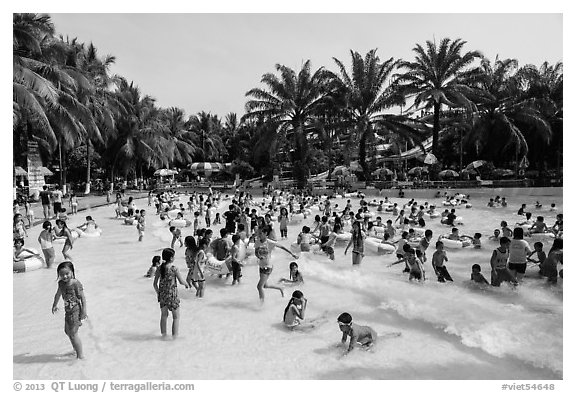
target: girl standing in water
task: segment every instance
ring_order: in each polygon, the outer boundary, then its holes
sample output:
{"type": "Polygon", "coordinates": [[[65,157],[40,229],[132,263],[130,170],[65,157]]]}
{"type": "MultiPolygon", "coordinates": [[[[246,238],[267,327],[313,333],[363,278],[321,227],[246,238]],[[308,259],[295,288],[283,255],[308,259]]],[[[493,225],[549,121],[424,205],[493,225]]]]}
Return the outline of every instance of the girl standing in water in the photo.
{"type": "Polygon", "coordinates": [[[87,318],[86,303],[86,299],[83,292],[83,286],[75,277],[74,267],[72,262],[65,261],[59,264],[57,269],[58,277],[58,289],[55,295],[52,310],[53,315],[58,311],[58,303],[61,296],[63,300],[65,312],[65,333],[69,338],[76,353],[78,359],[84,359],[83,355],[82,344],[78,335],[78,330],[82,323],[81,321],[87,318]]]}
{"type": "Polygon", "coordinates": [[[274,248],[277,247],[292,255],[295,259],[299,258],[287,248],[268,238],[271,229],[269,226],[265,226],[260,229],[255,241],[255,254],[258,259],[260,278],[257,287],[261,303],[263,303],[265,298],[264,289],[269,288],[279,290],[283,298],[284,295],[282,288],[276,286],[268,285],[267,282],[273,269],[273,265],[271,263],[271,253],[274,248]]]}
{"type": "Polygon", "coordinates": [[[363,255],[364,247],[364,241],[366,237],[360,226],[360,222],[356,220],[352,225],[352,237],[350,241],[347,246],[344,254],[346,254],[350,246],[353,245],[352,256],[352,261],[353,265],[359,265],[362,261],[364,254],[363,255]]]}
{"type": "Polygon", "coordinates": [[[165,248],[162,253],[162,263],[156,272],[153,286],[158,296],[158,302],[160,303],[161,313],[160,327],[162,338],[166,338],[166,331],[168,314],[171,310],[173,319],[172,330],[172,337],[176,340],[179,330],[179,308],[180,300],[178,296],[177,285],[177,281],[188,289],[189,287],[180,274],[176,266],[173,265],[175,251],[170,248],[165,248]]]}

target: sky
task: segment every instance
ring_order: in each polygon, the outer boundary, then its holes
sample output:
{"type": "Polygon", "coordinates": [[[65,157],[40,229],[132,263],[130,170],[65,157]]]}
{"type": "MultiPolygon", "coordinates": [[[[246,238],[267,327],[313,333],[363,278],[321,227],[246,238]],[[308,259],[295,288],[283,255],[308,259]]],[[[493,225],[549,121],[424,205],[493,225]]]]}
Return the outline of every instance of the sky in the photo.
{"type": "Polygon", "coordinates": [[[464,50],[479,50],[493,62],[496,56],[517,59],[521,65],[563,62],[562,14],[492,14],[470,13],[453,14],[389,13],[295,14],[231,14],[152,13],[146,14],[50,13],[58,34],[94,44],[101,56],[109,54],[116,56],[116,62],[111,71],[128,79],[140,87],[142,93],[155,97],[160,108],[174,106],[184,109],[187,116],[204,111],[224,117],[229,111],[243,115],[247,91],[255,87],[265,87],[259,82],[263,74],[275,71],[275,64],[279,63],[298,71],[304,62],[310,58],[313,71],[323,66],[336,72],[333,56],[350,68],[350,49],[364,55],[375,47],[381,59],[398,58],[413,60],[413,46],[435,39],[438,43],[444,36],[453,39],[460,38],[467,41],[464,50]]]}

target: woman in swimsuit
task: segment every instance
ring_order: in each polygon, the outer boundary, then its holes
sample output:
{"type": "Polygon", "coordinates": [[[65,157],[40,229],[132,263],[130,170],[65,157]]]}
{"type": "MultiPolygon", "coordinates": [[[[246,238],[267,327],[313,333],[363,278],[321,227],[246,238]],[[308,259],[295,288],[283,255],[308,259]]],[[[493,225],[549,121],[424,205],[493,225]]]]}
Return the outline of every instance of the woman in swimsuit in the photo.
{"type": "Polygon", "coordinates": [[[347,246],[344,254],[346,254],[350,246],[353,245],[352,256],[352,261],[353,265],[358,265],[362,262],[363,257],[365,234],[361,229],[359,221],[354,221],[352,225],[352,237],[350,241],[347,246]]]}
{"type": "Polygon", "coordinates": [[[270,288],[279,290],[282,296],[284,296],[282,288],[275,286],[268,285],[267,282],[273,269],[273,265],[270,262],[272,250],[277,247],[292,255],[295,258],[299,258],[287,248],[268,238],[271,229],[269,226],[265,226],[260,229],[255,242],[255,254],[258,259],[260,278],[257,287],[259,294],[260,301],[263,303],[265,298],[264,293],[264,288],[270,288]]]}

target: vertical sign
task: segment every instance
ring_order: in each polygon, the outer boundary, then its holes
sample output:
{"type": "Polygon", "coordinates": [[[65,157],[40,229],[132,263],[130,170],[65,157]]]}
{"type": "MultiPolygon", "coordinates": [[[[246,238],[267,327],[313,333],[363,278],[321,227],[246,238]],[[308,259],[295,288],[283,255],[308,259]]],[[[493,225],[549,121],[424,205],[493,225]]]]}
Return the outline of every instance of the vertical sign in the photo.
{"type": "Polygon", "coordinates": [[[30,194],[33,194],[34,189],[40,190],[45,183],[44,177],[40,169],[42,167],[42,163],[39,152],[38,147],[38,143],[34,141],[29,141],[28,144],[27,165],[28,179],[30,191],[30,194]]]}

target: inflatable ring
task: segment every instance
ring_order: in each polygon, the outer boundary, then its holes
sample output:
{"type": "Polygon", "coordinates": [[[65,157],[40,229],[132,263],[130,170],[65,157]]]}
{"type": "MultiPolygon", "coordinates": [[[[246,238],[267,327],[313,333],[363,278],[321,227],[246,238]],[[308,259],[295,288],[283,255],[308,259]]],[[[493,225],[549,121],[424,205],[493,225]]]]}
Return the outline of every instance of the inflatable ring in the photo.
{"type": "Polygon", "coordinates": [[[392,245],[385,243],[381,243],[379,239],[369,237],[365,239],[364,244],[366,250],[379,255],[395,253],[396,249],[397,248],[392,245]]]}
{"type": "MultiPolygon", "coordinates": [[[[39,269],[43,267],[44,263],[42,258],[33,254],[30,254],[31,256],[23,260],[18,261],[13,263],[13,272],[17,273],[21,273],[25,272],[39,269]]],[[[36,252],[36,250],[32,248],[29,248],[30,251],[36,252]]],[[[29,254],[28,252],[23,252],[23,254],[29,254]]]]}
{"type": "Polygon", "coordinates": [[[376,233],[384,233],[386,232],[386,228],[382,226],[373,226],[372,229],[376,233]]]}
{"type": "Polygon", "coordinates": [[[548,232],[545,232],[541,233],[533,233],[530,235],[532,238],[539,239],[553,238],[557,237],[553,234],[555,233],[548,232]]]}
{"type": "Polygon", "coordinates": [[[336,241],[344,241],[349,242],[352,238],[352,233],[350,232],[344,232],[346,233],[342,233],[336,234],[336,241]]]}
{"type": "Polygon", "coordinates": [[[471,244],[470,242],[466,240],[464,241],[449,239],[448,238],[449,235],[441,235],[438,240],[443,242],[445,248],[456,249],[470,246],[471,244]]]}
{"type": "Polygon", "coordinates": [[[470,203],[468,203],[464,206],[467,208],[472,208],[472,204],[470,203]]]}
{"type": "Polygon", "coordinates": [[[79,232],[80,237],[84,238],[85,237],[100,237],[102,232],[101,228],[96,228],[96,229],[89,231],[84,231],[78,230],[79,232]]]}
{"type": "Polygon", "coordinates": [[[304,221],[304,214],[302,213],[294,213],[291,218],[290,223],[300,223],[303,219],[304,221]]]}
{"type": "MultiPolygon", "coordinates": [[[[71,230],[71,232],[72,238],[77,239],[79,236],[78,232],[73,230],[71,230]]],[[[53,242],[58,243],[64,243],[66,239],[64,238],[56,238],[58,239],[54,239],[53,242]]]]}
{"type": "Polygon", "coordinates": [[[227,265],[226,265],[225,261],[221,261],[217,260],[214,256],[210,255],[207,260],[206,263],[206,269],[212,273],[217,274],[226,274],[230,273],[230,270],[229,270],[227,265]]]}
{"type": "Polygon", "coordinates": [[[129,217],[124,219],[124,224],[127,225],[137,225],[137,220],[133,217],[129,217]]]}
{"type": "Polygon", "coordinates": [[[188,227],[193,223],[189,220],[183,219],[174,219],[169,222],[169,226],[173,226],[179,228],[188,227]]]}

